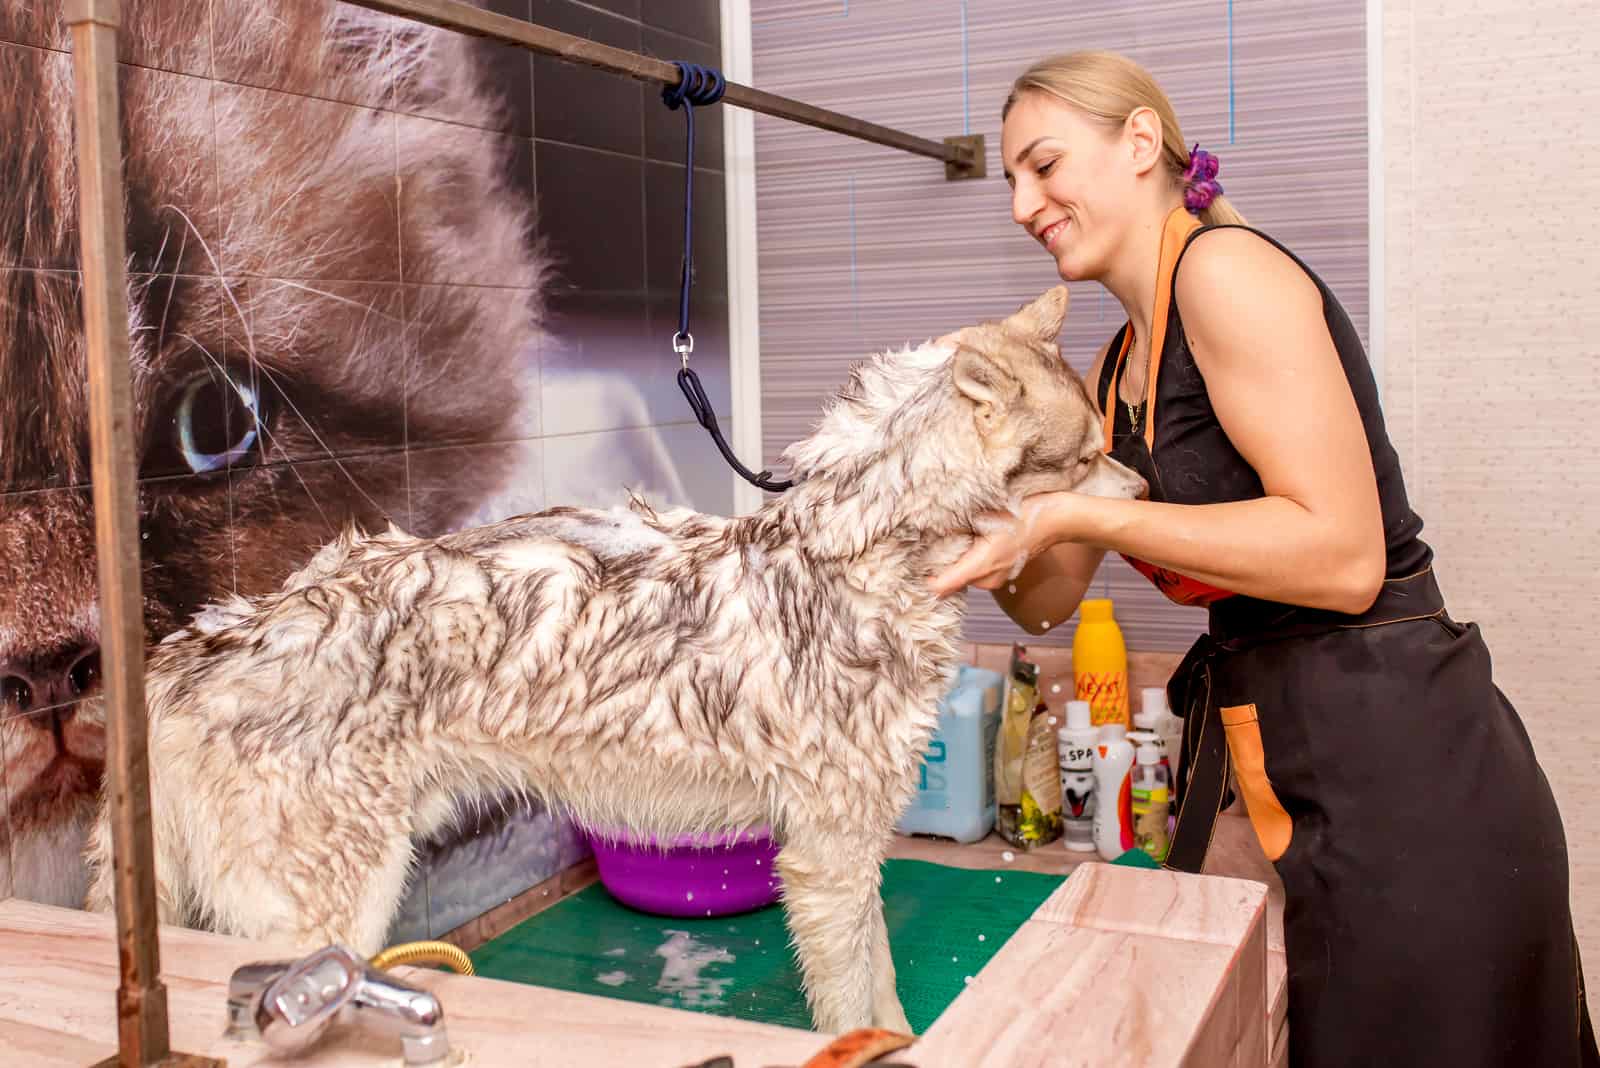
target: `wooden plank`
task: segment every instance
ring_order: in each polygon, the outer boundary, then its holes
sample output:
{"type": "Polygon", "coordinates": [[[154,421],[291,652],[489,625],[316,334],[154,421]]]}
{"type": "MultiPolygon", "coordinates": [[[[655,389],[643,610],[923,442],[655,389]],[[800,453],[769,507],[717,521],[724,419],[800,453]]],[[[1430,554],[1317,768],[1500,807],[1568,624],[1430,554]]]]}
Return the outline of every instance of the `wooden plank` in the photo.
{"type": "Polygon", "coordinates": [[[1179,1065],[1194,1030],[1204,1021],[1233,956],[1229,947],[1030,921],[998,953],[910,1052],[918,1065],[1003,1065],[1009,1068],[1059,1068],[1103,1066],[1115,1050],[1115,1062],[1156,1068],[1179,1065]]]}
{"type": "MultiPolygon", "coordinates": [[[[1249,1019],[1264,1021],[1266,889],[1252,882],[1095,864],[1084,866],[1040,907],[912,1049],[932,1064],[1099,1065],[1115,1049],[1118,1063],[1146,1065],[1233,1064],[1249,1019]],[[1132,902],[1133,913],[1176,917],[1172,927],[1129,921],[1124,907],[1100,917],[1087,903],[1132,902]],[[1193,918],[1208,914],[1215,920],[1209,927],[1193,918]],[[1173,886],[1180,900],[1173,908],[1173,886]]],[[[1236,1062],[1258,1068],[1258,1059],[1236,1062]]]]}
{"type": "Polygon", "coordinates": [[[84,1068],[116,1053],[115,1044],[94,1041],[66,1031],[0,1019],[0,1050],[4,1050],[4,1063],[32,1068],[84,1068]]]}
{"type": "MultiPolygon", "coordinates": [[[[1056,894],[1039,907],[1036,917],[1084,927],[1191,940],[1229,946],[1239,945],[1255,926],[1265,927],[1265,889],[1257,883],[1239,879],[1195,876],[1169,871],[1141,871],[1133,884],[1121,875],[1129,870],[1102,863],[1092,863],[1081,866],[1056,894]]],[[[1264,989],[1265,942],[1263,937],[1260,962],[1264,989]]]]}

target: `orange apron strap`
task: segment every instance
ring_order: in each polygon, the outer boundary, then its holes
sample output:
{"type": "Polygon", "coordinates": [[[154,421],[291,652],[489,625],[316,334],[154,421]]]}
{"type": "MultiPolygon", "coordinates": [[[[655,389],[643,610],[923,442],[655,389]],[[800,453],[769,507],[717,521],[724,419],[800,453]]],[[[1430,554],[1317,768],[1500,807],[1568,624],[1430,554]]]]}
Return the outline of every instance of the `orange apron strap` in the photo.
{"type": "MultiPolygon", "coordinates": [[[[1144,424],[1144,436],[1148,447],[1153,448],[1156,389],[1170,308],[1173,276],[1178,258],[1190,234],[1202,224],[1182,206],[1172,209],[1164,225],[1158,268],[1148,360],[1147,384],[1145,395],[1146,414],[1144,424]]],[[[1120,403],[1119,386],[1121,374],[1133,335],[1131,321],[1126,328],[1106,399],[1104,418],[1105,452],[1112,450],[1116,403],[1120,403]]]]}
{"type": "Polygon", "coordinates": [[[1146,410],[1144,424],[1144,436],[1148,447],[1153,447],[1157,384],[1172,294],[1173,277],[1178,259],[1190,234],[1201,226],[1200,220],[1180,206],[1173,209],[1166,221],[1163,232],[1153,313],[1148,363],[1148,376],[1145,397],[1146,410]]]}
{"type": "Polygon", "coordinates": [[[1130,323],[1123,332],[1123,341],[1116,359],[1106,398],[1103,417],[1104,431],[1104,451],[1108,453],[1113,449],[1113,434],[1116,406],[1119,401],[1118,386],[1122,369],[1131,344],[1133,331],[1130,323]]]}

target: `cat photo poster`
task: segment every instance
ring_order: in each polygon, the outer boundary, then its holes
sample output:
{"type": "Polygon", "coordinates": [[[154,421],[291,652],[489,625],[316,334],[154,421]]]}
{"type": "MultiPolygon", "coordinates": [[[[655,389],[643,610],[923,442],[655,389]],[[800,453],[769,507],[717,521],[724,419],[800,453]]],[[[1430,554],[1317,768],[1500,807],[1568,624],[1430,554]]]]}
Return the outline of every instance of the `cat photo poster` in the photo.
{"type": "MultiPolygon", "coordinates": [[[[124,162],[130,343],[146,644],[158,643],[212,599],[269,592],[347,525],[431,535],[557,504],[605,505],[638,490],[657,502],[728,511],[733,493],[727,471],[677,394],[671,350],[682,236],[682,119],[638,83],[330,0],[123,0],[118,73],[124,162]]],[[[0,0],[0,643],[0,895],[81,908],[86,876],[80,852],[104,771],[104,729],[79,707],[99,686],[99,629],[78,228],[71,41],[58,0],[0,0]]],[[[448,838],[423,844],[401,929],[436,936],[582,858],[577,832],[532,803],[504,799],[467,813],[448,838]]],[[[696,146],[713,168],[697,176],[696,366],[729,427],[719,125],[696,146]]],[[[716,62],[715,13],[702,41],[564,0],[486,0],[485,7],[630,47],[716,62]]]]}

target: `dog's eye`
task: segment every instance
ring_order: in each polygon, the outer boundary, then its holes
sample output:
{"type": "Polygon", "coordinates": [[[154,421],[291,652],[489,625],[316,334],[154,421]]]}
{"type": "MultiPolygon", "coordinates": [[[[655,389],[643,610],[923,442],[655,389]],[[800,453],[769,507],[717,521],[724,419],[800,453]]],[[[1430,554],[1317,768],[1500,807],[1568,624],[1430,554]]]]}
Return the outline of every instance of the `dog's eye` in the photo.
{"type": "Polygon", "coordinates": [[[252,463],[260,458],[266,421],[265,405],[255,386],[216,369],[208,369],[192,375],[170,392],[152,429],[155,436],[144,466],[146,474],[180,473],[209,474],[252,463]]]}
{"type": "Polygon", "coordinates": [[[1079,457],[1078,463],[1080,467],[1087,467],[1095,460],[1093,455],[1079,457]]]}

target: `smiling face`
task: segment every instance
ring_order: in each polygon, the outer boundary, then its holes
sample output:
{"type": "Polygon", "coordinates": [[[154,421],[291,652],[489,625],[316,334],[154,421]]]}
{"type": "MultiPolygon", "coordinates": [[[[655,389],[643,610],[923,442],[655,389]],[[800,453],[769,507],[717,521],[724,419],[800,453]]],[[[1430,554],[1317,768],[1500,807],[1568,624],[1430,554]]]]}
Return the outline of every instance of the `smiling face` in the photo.
{"type": "Polygon", "coordinates": [[[1112,125],[1088,116],[1045,92],[1028,92],[1019,97],[1004,119],[1001,149],[1008,183],[1012,186],[1013,218],[1055,259],[1060,276],[1067,281],[1098,279],[1107,274],[1113,257],[1143,206],[1140,176],[1146,170],[1128,124],[1112,125]]]}

